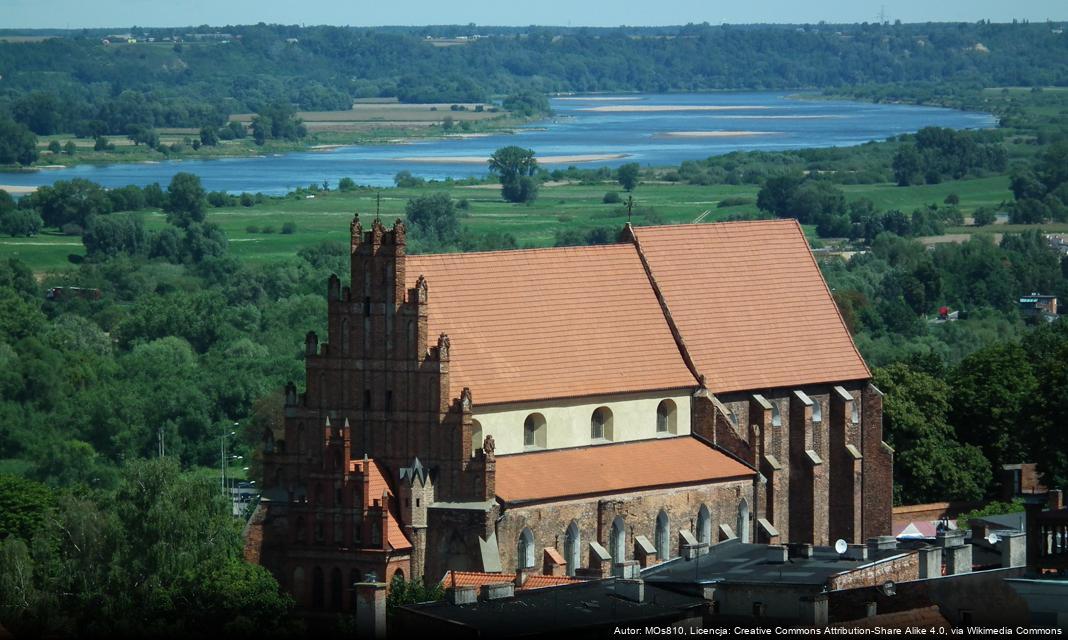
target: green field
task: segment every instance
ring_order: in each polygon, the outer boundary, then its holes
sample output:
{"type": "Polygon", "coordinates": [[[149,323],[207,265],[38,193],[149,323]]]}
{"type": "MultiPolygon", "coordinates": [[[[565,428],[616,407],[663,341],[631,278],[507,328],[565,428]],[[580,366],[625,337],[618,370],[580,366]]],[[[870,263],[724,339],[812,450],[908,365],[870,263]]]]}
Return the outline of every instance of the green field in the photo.
{"type": "MultiPolygon", "coordinates": [[[[405,204],[411,197],[439,191],[447,192],[455,201],[466,200],[470,208],[460,210],[464,227],[474,233],[500,232],[513,234],[521,246],[552,246],[557,231],[568,229],[586,230],[600,227],[621,228],[627,219],[624,205],[601,203],[606,191],[621,191],[614,182],[595,184],[551,184],[541,187],[539,198],[531,206],[502,202],[496,185],[463,186],[448,184],[430,184],[419,188],[321,192],[313,198],[297,197],[275,199],[250,207],[231,207],[208,210],[208,220],[221,226],[230,240],[230,253],[244,260],[261,262],[289,258],[301,248],[327,240],[344,241],[353,212],[358,211],[368,221],[375,215],[377,195],[381,194],[381,216],[388,222],[404,215],[405,204]],[[283,223],[296,223],[296,233],[280,234],[283,223]],[[260,232],[249,232],[249,227],[259,227],[260,232]],[[273,233],[262,233],[271,226],[273,233]]],[[[633,194],[635,201],[634,221],[638,224],[661,224],[723,220],[732,215],[756,213],[757,185],[727,185],[699,186],[677,183],[641,184],[633,194]],[[749,199],[748,204],[719,208],[717,203],[728,197],[749,199]]],[[[868,197],[881,209],[896,208],[907,211],[933,203],[941,204],[949,193],[959,194],[962,211],[968,216],[977,206],[994,206],[1011,199],[1006,176],[909,187],[886,184],[844,186],[849,199],[868,197]]],[[[0,238],[0,257],[17,256],[39,272],[73,266],[67,255],[85,253],[79,238],[50,231],[31,238],[0,238]]],[[[160,211],[144,212],[147,229],[159,229],[166,223],[160,211]]],[[[997,232],[1016,230],[1006,225],[995,225],[982,231],[997,232]]],[[[956,234],[974,229],[953,229],[956,234]]]]}

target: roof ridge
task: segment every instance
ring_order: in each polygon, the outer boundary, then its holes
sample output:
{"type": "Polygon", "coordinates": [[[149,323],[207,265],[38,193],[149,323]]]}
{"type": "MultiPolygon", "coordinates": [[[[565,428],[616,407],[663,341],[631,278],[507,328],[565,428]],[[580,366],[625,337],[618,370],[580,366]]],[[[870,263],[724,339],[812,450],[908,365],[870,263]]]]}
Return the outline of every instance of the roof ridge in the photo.
{"type": "Polygon", "coordinates": [[[574,451],[582,449],[596,449],[600,450],[617,447],[623,445],[632,445],[653,442],[661,442],[677,440],[687,438],[696,438],[693,433],[687,434],[668,436],[657,436],[632,440],[614,441],[597,444],[587,444],[568,447],[560,447],[548,449],[542,449],[503,454],[496,454],[496,459],[520,456],[535,456],[541,454],[545,454],[556,453],[566,451],[574,451]]]}
{"type": "Polygon", "coordinates": [[[478,251],[463,251],[440,253],[408,254],[407,258],[421,258],[455,256],[474,256],[506,254],[511,255],[520,254],[573,251],[578,252],[593,250],[616,248],[629,245],[629,243],[617,241],[612,243],[553,247],[532,247],[512,249],[505,249],[478,251]]]}

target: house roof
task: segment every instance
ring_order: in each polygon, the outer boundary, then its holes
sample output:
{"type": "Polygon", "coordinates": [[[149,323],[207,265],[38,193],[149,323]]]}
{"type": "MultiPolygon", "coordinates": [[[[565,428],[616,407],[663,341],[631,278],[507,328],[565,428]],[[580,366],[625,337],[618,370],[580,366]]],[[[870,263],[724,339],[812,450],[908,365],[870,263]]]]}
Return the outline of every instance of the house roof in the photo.
{"type": "Polygon", "coordinates": [[[499,499],[511,503],[541,501],[586,495],[616,493],[654,487],[685,485],[753,476],[753,470],[691,436],[684,436],[613,444],[497,456],[496,461],[496,493],[499,499]]]}
{"type": "MultiPolygon", "coordinates": [[[[364,470],[365,460],[355,460],[350,462],[350,471],[362,473],[369,473],[368,490],[369,505],[375,500],[381,500],[383,493],[387,493],[391,498],[395,496],[389,484],[386,473],[378,462],[372,459],[366,459],[367,470],[364,470]]],[[[401,528],[396,512],[396,499],[390,499],[388,505],[386,540],[394,552],[411,549],[412,545],[401,528]]]]}
{"type": "Polygon", "coordinates": [[[458,397],[464,387],[470,387],[475,404],[484,404],[690,387],[697,383],[681,356],[634,246],[630,242],[606,246],[413,256],[406,260],[407,287],[412,288],[420,274],[427,280],[429,336],[447,333],[450,339],[450,397],[458,397]]]}
{"type": "Polygon", "coordinates": [[[705,376],[708,388],[717,393],[774,388],[869,378],[871,374],[856,348],[813,257],[800,225],[794,220],[757,221],[635,228],[636,239],[697,371],[705,376]]]}

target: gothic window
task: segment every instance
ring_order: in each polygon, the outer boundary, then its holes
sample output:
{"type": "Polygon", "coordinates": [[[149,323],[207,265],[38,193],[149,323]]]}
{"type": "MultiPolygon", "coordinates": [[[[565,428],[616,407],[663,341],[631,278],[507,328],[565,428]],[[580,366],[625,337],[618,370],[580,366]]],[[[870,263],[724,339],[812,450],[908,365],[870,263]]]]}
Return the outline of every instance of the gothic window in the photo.
{"type": "Polygon", "coordinates": [[[858,404],[856,400],[854,400],[850,403],[851,405],[851,420],[854,425],[860,422],[860,414],[858,404]]]}
{"type": "Polygon", "coordinates": [[[748,501],[743,497],[740,503],[739,502],[737,525],[736,533],[742,542],[749,542],[749,506],[748,501]]]}
{"type": "Polygon", "coordinates": [[[772,426],[777,427],[782,427],[782,419],[777,400],[770,402],[772,414],[772,426]]]}
{"type": "Polygon", "coordinates": [[[607,407],[600,407],[594,411],[591,417],[591,439],[595,441],[602,440],[612,440],[612,413],[607,407]]]}
{"type": "Polygon", "coordinates": [[[324,578],[322,569],[316,566],[313,571],[312,590],[312,609],[321,609],[324,605],[324,578]]]}
{"type": "Polygon", "coordinates": [[[376,516],[371,525],[371,546],[377,548],[382,546],[382,531],[381,518],[376,516]]]}
{"type": "Polygon", "coordinates": [[[669,519],[665,511],[661,510],[657,517],[655,535],[655,545],[659,561],[665,561],[670,555],[670,530],[669,519]]]}
{"type": "Polygon", "coordinates": [[[626,534],[624,522],[622,516],[617,516],[614,520],[612,525],[610,543],[610,554],[615,565],[625,561],[626,557],[626,534]]]}
{"type": "Polygon", "coordinates": [[[677,414],[675,402],[670,400],[662,400],[657,407],[657,413],[656,430],[658,434],[676,433],[677,414]]]}
{"type": "Polygon", "coordinates": [[[541,414],[535,413],[527,416],[524,422],[524,447],[529,448],[544,448],[546,445],[546,423],[544,418],[541,414]]]}
{"type": "Polygon", "coordinates": [[[330,608],[336,611],[341,609],[343,598],[343,582],[342,573],[340,569],[336,567],[331,571],[331,591],[330,608]]]}
{"type": "Polygon", "coordinates": [[[483,434],[481,424],[477,421],[472,420],[471,456],[474,457],[483,444],[483,434]]]}
{"type": "Polygon", "coordinates": [[[572,520],[565,533],[565,559],[567,563],[566,571],[569,576],[574,576],[577,570],[581,565],[581,537],[580,530],[576,522],[572,520]]]}
{"type": "Polygon", "coordinates": [[[813,404],[812,407],[812,423],[818,423],[822,421],[822,407],[819,401],[813,398],[812,399],[813,404]]]}
{"type": "Polygon", "coordinates": [[[524,528],[519,537],[517,548],[518,569],[522,569],[533,568],[535,563],[534,540],[533,535],[529,528],[524,528]]]}
{"type": "Polygon", "coordinates": [[[699,543],[711,544],[711,534],[712,528],[710,511],[706,505],[702,504],[698,512],[697,525],[697,537],[699,543]]]}

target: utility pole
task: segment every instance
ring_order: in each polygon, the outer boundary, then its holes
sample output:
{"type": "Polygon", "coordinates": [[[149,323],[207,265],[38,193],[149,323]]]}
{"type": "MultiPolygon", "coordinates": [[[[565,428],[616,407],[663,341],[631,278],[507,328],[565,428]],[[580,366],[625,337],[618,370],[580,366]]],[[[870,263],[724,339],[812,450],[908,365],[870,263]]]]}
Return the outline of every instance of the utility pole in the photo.
{"type": "Polygon", "coordinates": [[[627,204],[628,224],[632,223],[631,222],[633,205],[634,203],[632,194],[628,196],[627,204]]]}

